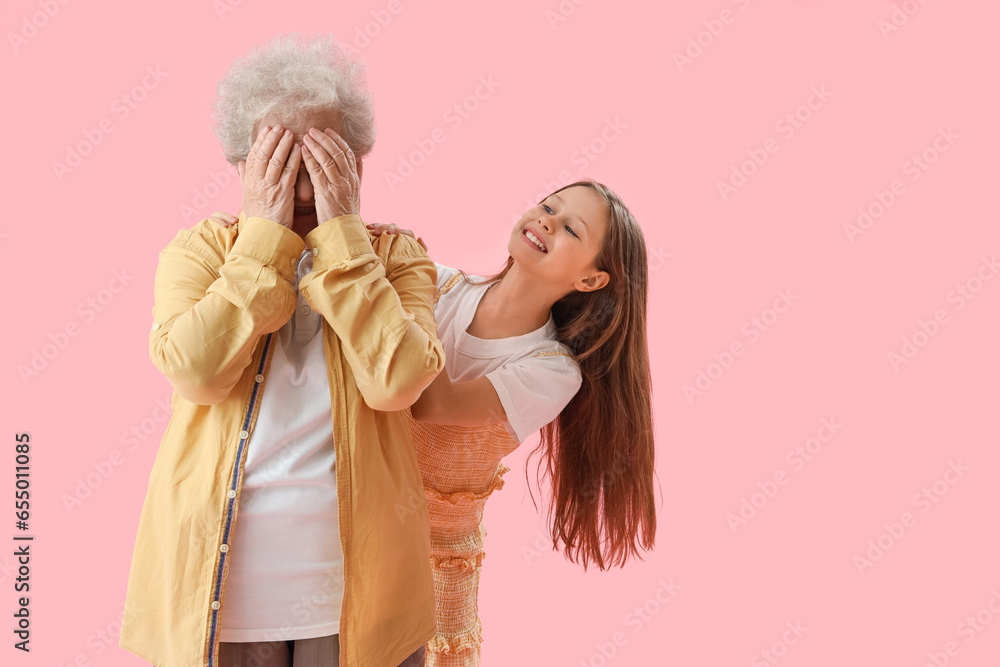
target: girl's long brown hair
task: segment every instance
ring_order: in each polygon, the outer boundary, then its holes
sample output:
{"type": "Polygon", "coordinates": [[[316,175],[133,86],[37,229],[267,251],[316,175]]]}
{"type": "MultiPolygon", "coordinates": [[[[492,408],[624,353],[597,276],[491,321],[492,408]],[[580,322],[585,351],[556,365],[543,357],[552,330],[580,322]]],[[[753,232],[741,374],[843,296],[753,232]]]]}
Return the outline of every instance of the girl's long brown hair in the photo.
{"type": "MultiPolygon", "coordinates": [[[[559,341],[571,350],[582,371],[582,387],[556,419],[541,429],[541,442],[528,459],[541,452],[545,468],[538,478],[551,480],[552,500],[548,508],[553,547],[562,550],[568,559],[585,567],[594,562],[602,570],[613,565],[623,565],[630,556],[639,557],[639,547],[648,551],[654,544],[656,521],[653,489],[654,451],[651,399],[652,391],[646,332],[648,267],[644,237],[634,217],[615,193],[597,181],[585,180],[569,184],[555,192],[578,186],[592,188],[609,207],[609,225],[596,260],[597,268],[608,272],[611,278],[603,288],[589,292],[572,292],[551,307],[559,341]]],[[[514,263],[509,256],[505,268],[480,284],[495,282],[503,277],[514,263]]]]}

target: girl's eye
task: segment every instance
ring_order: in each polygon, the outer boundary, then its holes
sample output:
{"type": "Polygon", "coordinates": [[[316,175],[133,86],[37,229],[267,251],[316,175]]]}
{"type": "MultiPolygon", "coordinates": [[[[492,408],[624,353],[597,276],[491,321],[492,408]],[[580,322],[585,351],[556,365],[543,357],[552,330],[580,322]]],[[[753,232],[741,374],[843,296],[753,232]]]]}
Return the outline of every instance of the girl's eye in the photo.
{"type": "Polygon", "coordinates": [[[543,203],[543,208],[549,215],[553,214],[553,210],[547,205],[544,205],[543,203]]]}
{"type": "Polygon", "coordinates": [[[566,230],[573,236],[577,238],[579,238],[578,237],[569,226],[566,226],[566,230]]]}

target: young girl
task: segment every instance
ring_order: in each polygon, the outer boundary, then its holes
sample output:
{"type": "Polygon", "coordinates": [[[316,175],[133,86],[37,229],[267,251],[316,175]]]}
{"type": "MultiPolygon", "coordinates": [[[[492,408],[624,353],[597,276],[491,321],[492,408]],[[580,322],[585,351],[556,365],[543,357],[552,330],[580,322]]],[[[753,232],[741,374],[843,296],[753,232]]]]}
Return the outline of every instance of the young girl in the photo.
{"type": "MultiPolygon", "coordinates": [[[[542,430],[538,452],[553,494],[548,509],[552,543],[572,561],[605,569],[653,547],[655,531],[653,488],[654,451],[646,328],[647,255],[641,229],[620,199],[604,185],[588,179],[558,189],[524,214],[510,233],[506,266],[494,276],[474,281],[460,271],[439,264],[435,316],[447,366],[410,409],[411,429],[421,468],[431,523],[431,548],[437,603],[437,634],[427,646],[426,667],[479,666],[482,631],[477,608],[478,580],[484,554],[482,514],[486,498],[503,484],[502,477],[509,469],[500,461],[536,430],[542,430]]],[[[369,225],[373,234],[401,232],[392,225],[369,225]]]]}

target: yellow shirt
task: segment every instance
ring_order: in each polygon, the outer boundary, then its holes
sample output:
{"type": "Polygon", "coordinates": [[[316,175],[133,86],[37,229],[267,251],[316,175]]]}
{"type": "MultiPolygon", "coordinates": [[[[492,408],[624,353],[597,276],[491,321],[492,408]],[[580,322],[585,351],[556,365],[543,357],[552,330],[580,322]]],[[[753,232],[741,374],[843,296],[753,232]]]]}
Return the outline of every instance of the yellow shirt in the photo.
{"type": "Polygon", "coordinates": [[[324,317],[322,333],[329,382],[345,585],[340,634],[340,663],[345,667],[395,667],[435,635],[435,609],[427,507],[405,411],[444,367],[444,355],[437,337],[432,305],[437,269],[417,242],[405,235],[371,236],[358,215],[341,216],[321,224],[303,239],[277,222],[240,214],[238,223],[229,229],[208,220],[182,232],[161,252],[154,285],[155,302],[149,342],[151,359],[173,385],[172,415],[155,460],[139,522],[129,579],[119,645],[159,667],[216,667],[228,548],[237,524],[242,470],[269,365],[273,334],[291,317],[295,304],[294,265],[306,246],[314,250],[314,269],[298,283],[308,305],[324,317]]]}

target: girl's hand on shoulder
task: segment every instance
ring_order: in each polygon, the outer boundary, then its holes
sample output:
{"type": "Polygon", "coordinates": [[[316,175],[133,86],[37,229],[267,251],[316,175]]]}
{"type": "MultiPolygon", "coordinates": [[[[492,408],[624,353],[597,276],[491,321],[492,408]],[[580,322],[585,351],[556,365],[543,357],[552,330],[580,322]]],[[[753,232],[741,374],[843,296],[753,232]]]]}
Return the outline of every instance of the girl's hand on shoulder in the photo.
{"type": "Polygon", "coordinates": [[[209,219],[218,224],[224,227],[229,227],[236,224],[238,221],[238,217],[226,213],[217,211],[212,213],[209,219]]]}
{"type": "Polygon", "coordinates": [[[365,227],[375,236],[379,236],[382,234],[393,234],[395,233],[404,234],[416,239],[419,245],[426,251],[429,249],[420,237],[415,237],[415,233],[409,229],[403,229],[394,224],[367,223],[365,227]]]}

